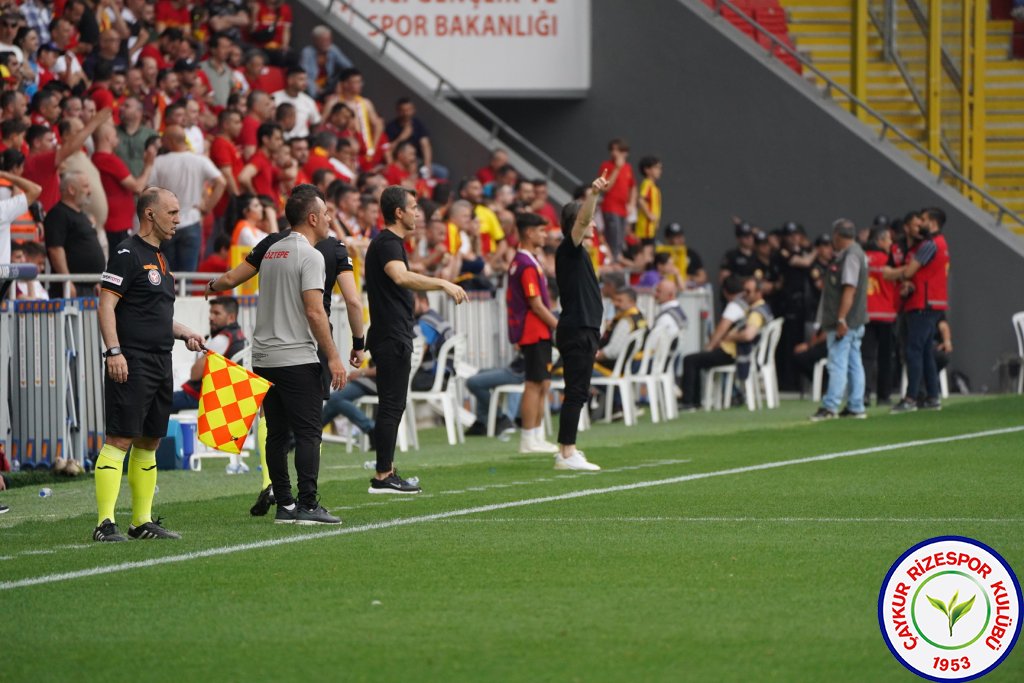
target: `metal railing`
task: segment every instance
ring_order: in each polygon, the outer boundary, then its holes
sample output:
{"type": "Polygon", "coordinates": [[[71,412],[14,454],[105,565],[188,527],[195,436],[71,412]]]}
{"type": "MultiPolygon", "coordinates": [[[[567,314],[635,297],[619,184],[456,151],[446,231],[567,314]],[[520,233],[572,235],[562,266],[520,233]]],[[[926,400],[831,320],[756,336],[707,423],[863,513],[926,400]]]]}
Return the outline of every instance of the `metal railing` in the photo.
{"type": "Polygon", "coordinates": [[[854,117],[859,110],[882,125],[878,140],[885,141],[890,131],[935,165],[939,170],[935,177],[940,184],[947,178],[962,185],[966,190],[980,198],[992,208],[983,207],[987,212],[995,214],[995,224],[1001,227],[1004,217],[1010,218],[1020,226],[1024,228],[1024,217],[1008,208],[983,189],[979,187],[943,160],[928,150],[847,89],[837,83],[805,57],[790,47],[729,0],[714,0],[711,10],[715,15],[721,17],[723,8],[730,10],[754,29],[756,33],[764,35],[772,45],[765,50],[770,58],[775,58],[774,48],[780,48],[784,52],[799,61],[803,68],[812,73],[826,83],[822,93],[830,99],[834,99],[833,93],[838,92],[855,108],[854,117]]]}
{"type": "Polygon", "coordinates": [[[519,146],[517,153],[531,160],[521,152],[525,150],[532,157],[531,161],[542,171],[548,180],[560,185],[569,192],[584,182],[472,96],[464,92],[389,33],[357,9],[347,0],[328,0],[324,11],[327,18],[342,19],[333,9],[338,5],[342,11],[359,20],[382,38],[383,44],[376,50],[383,56],[391,46],[437,81],[432,90],[436,98],[457,98],[486,121],[490,142],[514,143],[519,146]]]}

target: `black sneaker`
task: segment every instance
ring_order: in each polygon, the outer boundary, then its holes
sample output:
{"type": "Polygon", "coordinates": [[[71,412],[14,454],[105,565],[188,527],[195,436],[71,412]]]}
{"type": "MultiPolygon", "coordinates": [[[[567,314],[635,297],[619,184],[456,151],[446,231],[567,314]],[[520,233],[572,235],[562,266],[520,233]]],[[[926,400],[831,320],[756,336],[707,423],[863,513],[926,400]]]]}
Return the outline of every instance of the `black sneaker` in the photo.
{"type": "Polygon", "coordinates": [[[916,402],[911,399],[904,398],[890,410],[890,414],[898,414],[914,412],[918,409],[916,402]]]}
{"type": "Polygon", "coordinates": [[[272,485],[268,485],[265,489],[261,491],[255,504],[250,509],[250,516],[265,516],[268,512],[271,506],[275,504],[276,500],[272,489],[272,485]]]}
{"type": "Polygon", "coordinates": [[[323,506],[318,504],[313,507],[307,507],[299,503],[294,512],[294,524],[307,525],[326,524],[339,525],[343,522],[340,518],[330,515],[328,511],[323,506]]]}
{"type": "Polygon", "coordinates": [[[277,506],[274,522],[276,524],[294,524],[296,521],[296,517],[298,509],[298,505],[293,503],[293,507],[290,510],[280,505],[277,506]]]}
{"type": "Polygon", "coordinates": [[[137,527],[130,525],[128,529],[128,535],[133,538],[138,539],[181,539],[180,534],[164,529],[160,522],[160,517],[155,520],[145,523],[137,527]]]}
{"type": "Polygon", "coordinates": [[[839,418],[866,419],[867,415],[866,411],[855,412],[851,410],[846,406],[839,414],[839,418]]]}
{"type": "Polygon", "coordinates": [[[105,519],[100,525],[95,528],[93,535],[93,540],[101,542],[116,542],[127,541],[128,539],[120,533],[113,521],[109,519],[105,519]]]}
{"type": "Polygon", "coordinates": [[[6,505],[0,504],[0,514],[2,514],[8,512],[10,508],[6,505]]]}
{"type": "Polygon", "coordinates": [[[811,422],[816,422],[828,420],[833,419],[837,417],[836,413],[829,410],[827,408],[821,407],[810,418],[811,422]]]}
{"type": "Polygon", "coordinates": [[[486,424],[477,421],[464,432],[466,436],[487,436],[487,429],[486,424]]]}
{"type": "Polygon", "coordinates": [[[375,478],[370,480],[370,485],[368,492],[372,494],[416,494],[421,492],[421,488],[417,485],[412,484],[401,478],[395,469],[385,480],[379,480],[375,478]]]}
{"type": "Polygon", "coordinates": [[[496,424],[495,431],[496,435],[502,435],[502,434],[515,432],[517,428],[516,423],[511,420],[505,415],[501,415],[498,419],[496,424]]]}
{"type": "Polygon", "coordinates": [[[938,397],[927,399],[918,405],[919,409],[924,410],[935,410],[937,411],[942,409],[941,401],[938,397]]]}

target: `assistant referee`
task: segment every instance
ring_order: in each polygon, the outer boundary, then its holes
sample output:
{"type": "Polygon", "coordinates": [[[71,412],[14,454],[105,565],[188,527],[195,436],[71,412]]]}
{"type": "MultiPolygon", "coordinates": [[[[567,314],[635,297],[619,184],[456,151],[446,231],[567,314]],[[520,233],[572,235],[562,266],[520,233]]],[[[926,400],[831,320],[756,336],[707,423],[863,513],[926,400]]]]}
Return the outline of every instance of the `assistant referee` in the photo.
{"type": "Polygon", "coordinates": [[[576,445],[579,417],[589,398],[591,378],[598,345],[603,309],[600,289],[590,256],[583,244],[593,236],[595,228],[593,217],[599,196],[608,188],[608,182],[604,174],[593,182],[584,200],[576,200],[565,205],[561,213],[561,226],[564,238],[556,251],[556,277],[562,308],[556,331],[556,342],[562,359],[565,384],[565,396],[561,413],[558,438],[559,453],[555,458],[555,469],[592,471],[601,469],[598,465],[589,462],[576,445]]]}
{"type": "Polygon", "coordinates": [[[125,452],[131,447],[128,478],[132,493],[132,522],[126,533],[135,539],[176,539],[181,537],[153,520],[151,511],[157,478],[155,450],[167,430],[173,390],[171,352],[175,339],[183,339],[191,351],[199,351],[204,343],[202,335],[173,320],[175,296],[174,278],[159,247],[173,237],[180,220],[177,196],[164,188],[150,187],[139,196],[137,207],[140,232],[113,247],[102,279],[99,303],[99,324],[104,343],[108,380],[105,384],[106,439],[94,465],[99,524],[92,533],[95,541],[127,541],[116,526],[114,510],[121,482],[125,452]]]}

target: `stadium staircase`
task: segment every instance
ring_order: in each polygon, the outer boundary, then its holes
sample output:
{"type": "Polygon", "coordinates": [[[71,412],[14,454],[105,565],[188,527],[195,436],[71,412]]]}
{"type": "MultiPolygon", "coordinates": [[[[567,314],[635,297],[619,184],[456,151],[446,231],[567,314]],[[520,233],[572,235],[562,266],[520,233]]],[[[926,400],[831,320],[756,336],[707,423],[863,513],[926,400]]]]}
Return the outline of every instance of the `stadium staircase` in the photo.
{"type": "MultiPolygon", "coordinates": [[[[982,187],[1014,213],[1024,214],[1024,60],[1013,58],[1014,51],[1024,56],[1024,26],[1009,19],[1009,0],[994,0],[987,26],[986,69],[984,182],[982,187]]],[[[786,15],[787,30],[798,50],[833,81],[846,88],[851,88],[853,13],[851,0],[780,0],[786,15]]],[[[876,29],[868,32],[867,104],[910,137],[925,146],[927,141],[926,119],[907,82],[894,62],[886,58],[882,38],[876,29]]],[[[897,33],[898,49],[910,79],[921,93],[925,82],[926,40],[919,30],[904,30],[897,33]]],[[[945,125],[960,117],[960,97],[943,97],[942,112],[945,146],[939,157],[959,169],[955,151],[960,147],[959,133],[955,125],[945,125]]],[[[944,20],[943,47],[955,53],[959,52],[961,2],[944,1],[942,6],[944,20]]],[[[897,26],[910,27],[914,19],[907,2],[895,2],[897,26]]],[[[926,164],[926,157],[910,144],[897,138],[889,139],[920,163],[926,164]]],[[[808,71],[807,78],[823,89],[827,84],[819,77],[808,71]]],[[[1024,236],[1024,227],[1008,222],[1009,229],[1024,236]]],[[[865,122],[881,132],[881,124],[870,119],[865,122]]]]}

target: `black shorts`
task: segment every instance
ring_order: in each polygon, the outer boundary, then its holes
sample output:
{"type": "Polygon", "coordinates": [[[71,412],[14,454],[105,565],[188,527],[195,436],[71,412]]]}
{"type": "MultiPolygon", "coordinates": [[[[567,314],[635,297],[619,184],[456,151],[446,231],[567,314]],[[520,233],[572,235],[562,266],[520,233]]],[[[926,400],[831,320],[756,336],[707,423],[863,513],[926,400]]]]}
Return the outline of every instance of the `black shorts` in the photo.
{"type": "Polygon", "coordinates": [[[551,378],[552,355],[552,340],[542,340],[532,344],[520,346],[525,364],[525,381],[534,382],[543,382],[551,378]]]}
{"type": "Polygon", "coordinates": [[[104,391],[106,434],[116,436],[162,438],[166,435],[172,403],[173,387],[172,358],[170,353],[149,353],[131,349],[123,349],[128,366],[128,380],[123,384],[115,382],[105,375],[104,391]]]}

